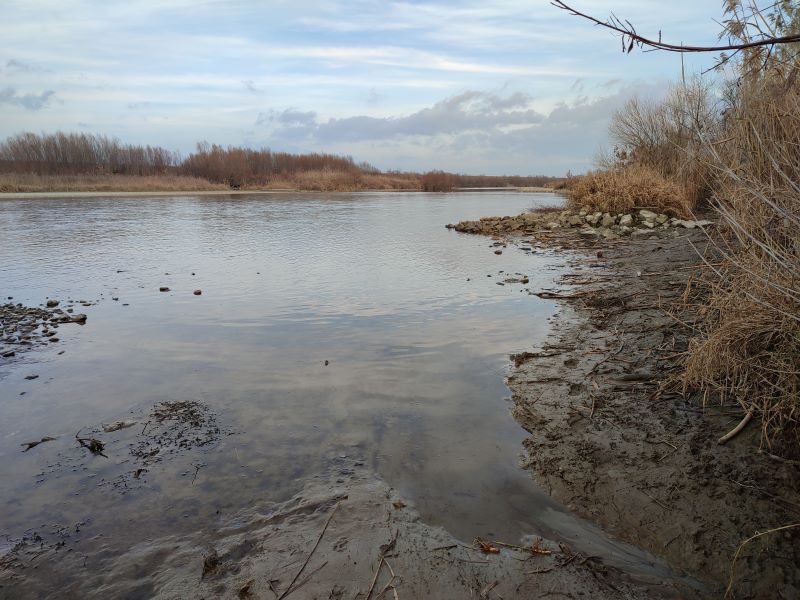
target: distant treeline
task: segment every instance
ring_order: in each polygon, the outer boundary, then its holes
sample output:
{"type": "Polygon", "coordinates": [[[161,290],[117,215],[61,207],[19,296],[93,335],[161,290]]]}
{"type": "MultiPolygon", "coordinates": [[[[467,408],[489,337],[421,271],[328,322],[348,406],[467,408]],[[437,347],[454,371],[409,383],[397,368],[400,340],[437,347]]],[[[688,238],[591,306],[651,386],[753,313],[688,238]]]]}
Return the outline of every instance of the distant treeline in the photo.
{"type": "Polygon", "coordinates": [[[321,153],[299,154],[199,143],[195,152],[186,156],[160,147],[125,144],[114,138],[93,134],[60,132],[53,134],[25,133],[10,137],[0,143],[0,173],[34,174],[43,176],[60,175],[77,175],[188,176],[235,188],[269,186],[279,182],[301,182],[303,189],[316,177],[331,180],[334,174],[338,186],[362,188],[373,180],[382,186],[394,185],[407,189],[421,189],[429,191],[446,191],[461,187],[554,187],[564,179],[545,176],[490,176],[457,174],[435,171],[424,174],[394,172],[383,172],[366,162],[356,163],[352,157],[321,153]]]}

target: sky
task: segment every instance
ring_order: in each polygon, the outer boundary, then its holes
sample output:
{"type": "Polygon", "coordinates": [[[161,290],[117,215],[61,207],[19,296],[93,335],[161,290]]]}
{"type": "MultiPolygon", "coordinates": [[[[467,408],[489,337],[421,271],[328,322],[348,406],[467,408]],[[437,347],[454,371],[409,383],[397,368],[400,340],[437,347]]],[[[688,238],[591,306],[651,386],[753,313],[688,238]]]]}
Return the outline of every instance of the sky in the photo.
{"type": "MultiPolygon", "coordinates": [[[[621,53],[619,40],[611,34],[551,6],[547,0],[390,1],[386,0],[125,0],[0,0],[0,138],[23,132],[88,132],[108,135],[130,143],[158,145],[187,154],[201,141],[295,152],[321,151],[349,155],[383,169],[424,171],[438,169],[477,174],[562,174],[590,169],[597,151],[609,144],[606,133],[612,113],[633,96],[659,97],[681,73],[681,57],[670,53],[621,53]]],[[[577,9],[604,18],[612,12],[631,21],[641,34],[684,43],[711,44],[717,40],[722,2],[713,0],[567,0],[577,9]]],[[[699,72],[712,64],[713,56],[686,55],[686,73],[699,72]]]]}

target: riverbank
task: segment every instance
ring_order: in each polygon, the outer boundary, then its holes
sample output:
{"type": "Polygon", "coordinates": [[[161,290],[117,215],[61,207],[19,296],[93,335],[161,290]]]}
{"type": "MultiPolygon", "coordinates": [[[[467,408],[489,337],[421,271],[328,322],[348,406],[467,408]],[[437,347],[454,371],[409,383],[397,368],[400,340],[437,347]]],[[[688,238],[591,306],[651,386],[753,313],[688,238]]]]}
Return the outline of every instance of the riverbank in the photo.
{"type": "Polygon", "coordinates": [[[768,448],[760,448],[760,431],[753,426],[722,446],[718,440],[734,428],[744,415],[684,393],[671,379],[680,372],[680,354],[686,350],[694,319],[701,318],[682,299],[700,262],[696,248],[709,253],[707,236],[698,230],[709,222],[680,223],[648,212],[630,215],[533,214],[460,223],[454,229],[494,236],[505,243],[561,249],[569,272],[559,278],[557,289],[531,292],[562,303],[549,338],[539,351],[514,356],[515,366],[507,381],[513,394],[515,419],[532,435],[524,442],[529,458],[527,468],[551,495],[617,537],[640,546],[714,586],[710,597],[720,597],[729,583],[735,598],[795,597],[800,587],[798,530],[779,531],[756,540],[744,547],[732,572],[732,562],[741,543],[757,533],[800,521],[800,480],[796,464],[770,456],[768,448]],[[586,216],[597,222],[601,227],[586,225],[586,216]]]}

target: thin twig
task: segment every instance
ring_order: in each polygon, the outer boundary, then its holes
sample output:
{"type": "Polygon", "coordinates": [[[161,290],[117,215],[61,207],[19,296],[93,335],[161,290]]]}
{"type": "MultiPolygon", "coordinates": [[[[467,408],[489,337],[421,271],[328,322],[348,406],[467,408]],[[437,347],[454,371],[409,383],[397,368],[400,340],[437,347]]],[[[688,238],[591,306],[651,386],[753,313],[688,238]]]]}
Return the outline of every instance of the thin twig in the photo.
{"type": "Polygon", "coordinates": [[[752,536],[740,544],[737,549],[731,564],[731,568],[728,586],[726,587],[725,598],[731,598],[732,594],[735,572],[736,563],[743,548],[750,542],[758,538],[771,533],[798,527],[800,527],[800,523],[795,523],[771,529],[764,532],[758,533],[752,536]]]}
{"type": "Polygon", "coordinates": [[[317,540],[305,561],[289,585],[277,599],[281,600],[287,596],[292,591],[292,587],[295,583],[307,565],[321,541],[330,523],[340,504],[338,501],[327,520],[317,540]]]}

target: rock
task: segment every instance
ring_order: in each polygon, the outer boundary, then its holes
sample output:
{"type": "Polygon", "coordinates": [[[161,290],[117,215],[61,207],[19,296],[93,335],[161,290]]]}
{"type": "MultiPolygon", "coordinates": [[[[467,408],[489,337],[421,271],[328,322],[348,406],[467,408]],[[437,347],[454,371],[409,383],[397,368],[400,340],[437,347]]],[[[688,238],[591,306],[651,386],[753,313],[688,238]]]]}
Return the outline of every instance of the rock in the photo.
{"type": "Polygon", "coordinates": [[[556,229],[562,226],[557,222],[550,222],[548,223],[547,223],[546,227],[550,229],[556,229]]]}
{"type": "Polygon", "coordinates": [[[600,213],[594,213],[596,214],[587,215],[585,218],[586,223],[587,223],[591,225],[595,225],[600,221],[601,215],[600,213]]]}
{"type": "Polygon", "coordinates": [[[607,213],[603,215],[601,222],[601,226],[605,228],[607,228],[611,227],[615,224],[615,220],[616,221],[614,217],[607,213]]]}
{"type": "Polygon", "coordinates": [[[55,299],[51,299],[47,300],[46,305],[49,308],[53,308],[59,305],[59,300],[55,299]]]}
{"type": "Polygon", "coordinates": [[[645,209],[639,210],[639,215],[642,220],[646,222],[654,222],[657,217],[657,214],[651,211],[645,209]]]}
{"type": "Polygon", "coordinates": [[[589,227],[582,229],[579,231],[579,235],[583,237],[596,237],[598,234],[597,230],[593,228],[589,227]]]}
{"type": "Polygon", "coordinates": [[[655,219],[656,223],[661,224],[668,223],[666,222],[670,219],[669,218],[666,214],[658,214],[655,219]]]}
{"type": "Polygon", "coordinates": [[[651,229],[655,227],[655,223],[651,221],[644,221],[640,224],[643,226],[647,228],[651,229]]]}
{"type": "Polygon", "coordinates": [[[161,292],[169,292],[170,290],[170,288],[165,286],[163,286],[159,288],[160,293],[161,292]]]}
{"type": "Polygon", "coordinates": [[[71,322],[76,323],[83,324],[85,323],[87,319],[87,315],[82,313],[72,316],[67,319],[67,322],[71,322]]]}
{"type": "Polygon", "coordinates": [[[37,374],[32,374],[24,377],[27,380],[34,380],[38,378],[40,376],[37,374]]]}
{"type": "Polygon", "coordinates": [[[500,249],[496,250],[493,252],[497,255],[501,255],[502,254],[502,250],[498,250],[500,249]]]}
{"type": "Polygon", "coordinates": [[[629,226],[633,223],[633,219],[632,215],[628,214],[625,214],[620,217],[619,221],[619,225],[622,226],[629,226]]]}
{"type": "Polygon", "coordinates": [[[568,224],[571,226],[579,226],[582,224],[583,220],[580,216],[576,215],[571,215],[567,220],[568,224]]]}
{"type": "Polygon", "coordinates": [[[193,293],[194,295],[198,296],[202,294],[202,290],[199,289],[195,289],[193,293]]]}

